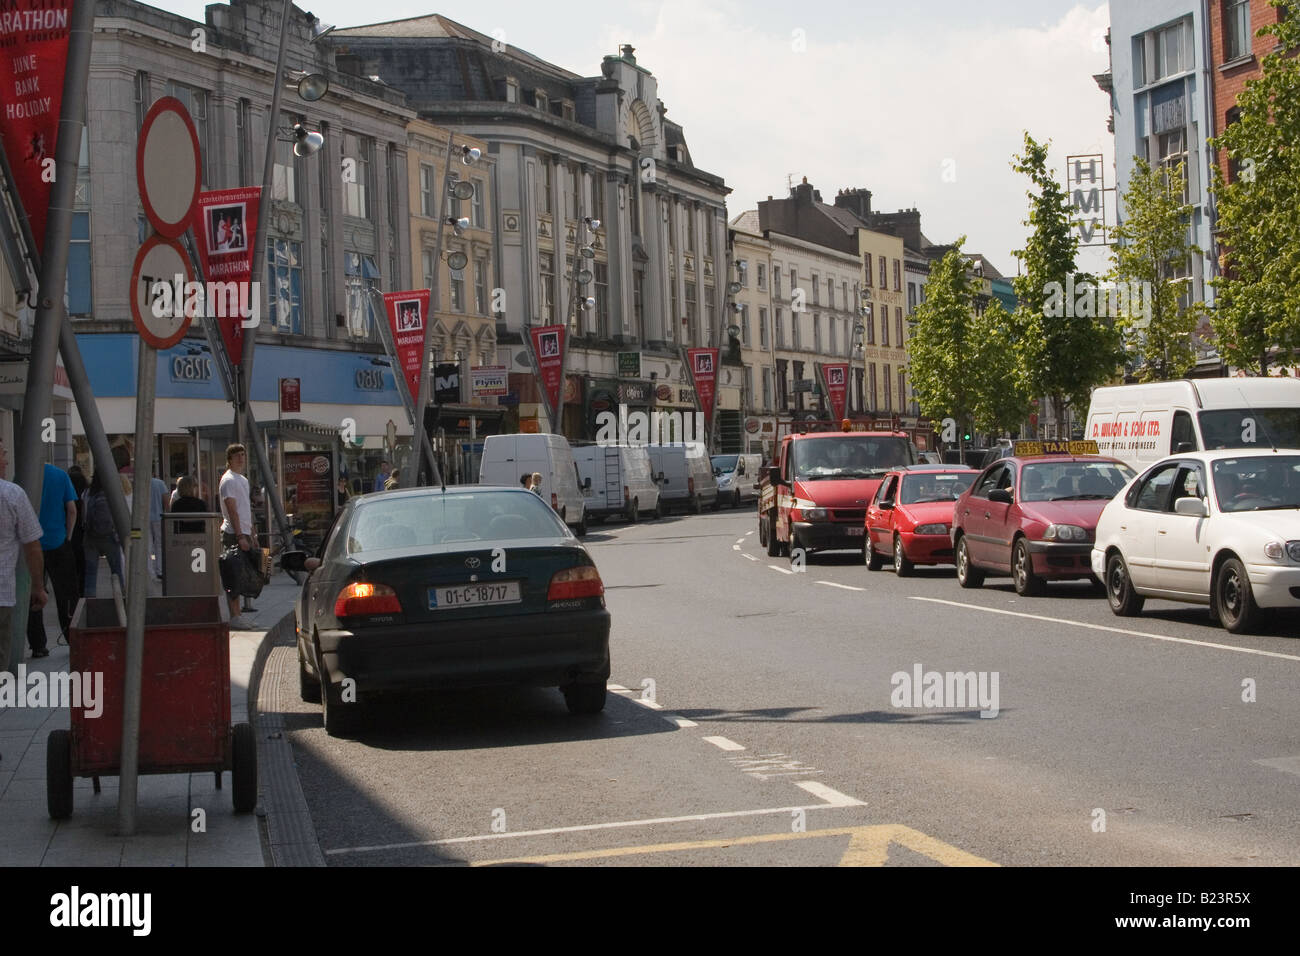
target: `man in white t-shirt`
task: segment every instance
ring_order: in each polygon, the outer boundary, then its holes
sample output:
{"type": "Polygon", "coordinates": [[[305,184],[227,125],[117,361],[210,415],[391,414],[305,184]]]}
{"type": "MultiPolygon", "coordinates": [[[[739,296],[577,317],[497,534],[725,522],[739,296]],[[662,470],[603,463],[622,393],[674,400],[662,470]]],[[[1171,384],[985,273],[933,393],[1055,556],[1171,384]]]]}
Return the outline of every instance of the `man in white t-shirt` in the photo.
{"type": "MultiPolygon", "coordinates": [[[[18,485],[0,478],[0,673],[9,669],[14,607],[16,603],[16,569],[20,552],[25,557],[31,578],[31,614],[40,614],[48,599],[44,585],[45,581],[43,555],[40,542],[44,532],[27,495],[18,485]]],[[[8,470],[7,452],[0,441],[0,476],[8,470]]]]}
{"type": "MultiPolygon", "coordinates": [[[[236,543],[242,551],[248,551],[253,545],[252,533],[253,529],[249,481],[243,475],[247,457],[245,446],[241,444],[231,444],[227,450],[226,457],[228,468],[219,481],[219,497],[223,519],[221,528],[223,550],[236,543]]],[[[240,617],[240,596],[230,582],[224,582],[231,610],[231,628],[247,628],[247,622],[240,617]]]]}

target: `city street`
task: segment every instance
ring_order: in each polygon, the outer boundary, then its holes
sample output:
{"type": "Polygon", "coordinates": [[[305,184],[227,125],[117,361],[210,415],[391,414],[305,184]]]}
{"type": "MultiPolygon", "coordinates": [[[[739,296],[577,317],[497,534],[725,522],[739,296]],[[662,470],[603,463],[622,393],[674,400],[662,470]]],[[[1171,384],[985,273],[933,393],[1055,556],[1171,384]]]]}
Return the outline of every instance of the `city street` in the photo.
{"type": "Polygon", "coordinates": [[[921,570],[912,578],[868,572],[856,554],[814,555],[803,574],[760,550],[752,510],[594,527],[585,540],[603,577],[613,621],[611,695],[603,715],[572,718],[556,690],[480,691],[385,700],[354,740],[326,737],[318,706],[299,703],[294,668],[271,666],[298,770],[325,861],[332,866],[517,862],[590,865],[1247,865],[1300,863],[1300,752],[1295,741],[1300,653],[1293,619],[1277,618],[1264,635],[1234,637],[1211,622],[1205,609],[1152,600],[1141,618],[1118,619],[1086,584],[1051,585],[1046,598],[1019,598],[1008,579],[990,579],[981,590],[961,590],[949,568],[921,570]],[[998,714],[981,719],[978,705],[926,709],[893,707],[891,676],[921,670],[996,673],[998,714]]]}

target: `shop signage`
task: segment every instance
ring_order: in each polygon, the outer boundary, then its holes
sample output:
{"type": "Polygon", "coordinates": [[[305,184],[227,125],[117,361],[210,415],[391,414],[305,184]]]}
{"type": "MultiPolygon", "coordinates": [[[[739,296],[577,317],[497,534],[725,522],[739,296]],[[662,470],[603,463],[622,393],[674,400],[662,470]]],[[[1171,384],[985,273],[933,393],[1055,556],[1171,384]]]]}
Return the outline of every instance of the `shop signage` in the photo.
{"type": "Polygon", "coordinates": [[[367,368],[358,368],[355,374],[355,385],[358,390],[367,391],[382,391],[384,387],[384,374],[381,368],[367,368]]]}
{"type": "Polygon", "coordinates": [[[472,394],[476,398],[498,396],[505,396],[509,393],[507,368],[503,365],[470,367],[472,394]]]}
{"type": "Polygon", "coordinates": [[[434,374],[434,403],[438,405],[453,404],[460,402],[460,366],[457,362],[450,363],[436,363],[434,374]]]}
{"type": "Polygon", "coordinates": [[[170,371],[171,381],[188,382],[206,382],[212,380],[212,366],[210,358],[203,356],[176,355],[171,358],[170,371]]]}
{"type": "Polygon", "coordinates": [[[618,386],[618,398],[620,402],[627,404],[647,404],[650,399],[650,385],[643,383],[623,383],[618,386]]]}
{"type": "Polygon", "coordinates": [[[641,352],[636,352],[617,352],[618,374],[620,378],[638,378],[642,377],[641,366],[641,352]]]}

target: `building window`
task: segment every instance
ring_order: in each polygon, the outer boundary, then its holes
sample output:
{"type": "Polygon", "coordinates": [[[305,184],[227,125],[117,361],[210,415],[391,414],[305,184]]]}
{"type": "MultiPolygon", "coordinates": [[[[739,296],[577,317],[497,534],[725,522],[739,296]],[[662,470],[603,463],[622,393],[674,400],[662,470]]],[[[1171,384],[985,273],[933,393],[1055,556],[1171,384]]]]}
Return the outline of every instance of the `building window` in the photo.
{"type": "Polygon", "coordinates": [[[239,170],[239,182],[246,185],[253,182],[253,149],[251,139],[251,101],[245,97],[238,100],[236,113],[237,143],[239,170]]]}
{"type": "Polygon", "coordinates": [[[694,253],[696,250],[696,237],[695,233],[696,219],[696,212],[692,207],[688,206],[683,209],[682,221],[683,225],[685,242],[684,247],[686,251],[694,253]]]}
{"type": "Polygon", "coordinates": [[[873,278],[872,255],[869,253],[864,253],[864,261],[865,287],[872,287],[873,283],[873,278]]]}
{"type": "Polygon", "coordinates": [[[853,303],[849,297],[849,285],[847,280],[842,282],[842,293],[843,309],[847,311],[851,311],[853,307],[853,303]]]}
{"type": "Polygon", "coordinates": [[[347,309],[347,326],[349,338],[361,341],[373,341],[375,298],[372,291],[377,288],[377,284],[381,276],[372,257],[358,253],[345,251],[345,274],[347,309]]]}
{"type": "Polygon", "coordinates": [[[901,264],[901,260],[892,260],[893,267],[894,291],[902,291],[901,264]]]}
{"type": "MultiPolygon", "coordinates": [[[[399,206],[397,174],[396,175],[397,156],[395,143],[388,143],[385,150],[385,173],[387,192],[387,202],[388,206],[386,218],[387,223],[391,225],[397,223],[399,206]]],[[[390,277],[396,282],[398,278],[395,272],[390,270],[390,277]]],[[[400,245],[400,241],[393,246],[400,245]]]]}
{"type": "Polygon", "coordinates": [[[1165,78],[1190,70],[1192,66],[1190,35],[1190,20],[1185,19],[1165,28],[1146,34],[1135,41],[1137,49],[1135,59],[1135,86],[1140,87],[1153,84],[1165,78]]]}
{"type": "Polygon", "coordinates": [[[766,265],[763,263],[757,263],[757,288],[761,291],[766,291],[766,265]]]}
{"type": "Polygon", "coordinates": [[[781,271],[779,266],[774,265],[772,276],[772,291],[774,296],[779,297],[781,294],[781,271]]]}
{"type": "Polygon", "coordinates": [[[790,296],[792,301],[796,293],[796,289],[798,288],[797,269],[791,268],[789,273],[790,277],[790,296]]]}
{"type": "Polygon", "coordinates": [[[695,283],[687,281],[685,285],[685,308],[688,332],[691,343],[695,344],[699,342],[697,331],[697,305],[695,283]]]}
{"type": "Polygon", "coordinates": [[[446,180],[448,216],[457,219],[461,218],[462,201],[451,192],[455,185],[459,180],[459,174],[454,170],[449,170],[446,180]]]}
{"type": "Polygon", "coordinates": [[[883,291],[888,289],[887,258],[882,255],[879,259],[879,288],[883,291]]]}
{"type": "MultiPolygon", "coordinates": [[[[292,151],[293,144],[277,136],[275,148],[272,188],[272,199],[290,203],[298,203],[297,186],[298,159],[292,151]]],[[[282,114],[281,126],[292,126],[297,120],[289,114],[282,114]]]]}
{"type": "Polygon", "coordinates": [[[1228,61],[1247,56],[1251,53],[1250,5],[1248,0],[1227,0],[1223,4],[1223,17],[1225,46],[1224,57],[1228,61]]]}
{"type": "Polygon", "coordinates": [[[1160,133],[1148,140],[1150,147],[1155,153],[1149,159],[1152,165],[1164,168],[1168,172],[1172,172],[1181,162],[1183,173],[1183,202],[1189,202],[1189,183],[1190,169],[1187,161],[1188,157],[1185,128],[1180,128],[1166,133],[1160,133]]]}
{"type": "Polygon", "coordinates": [[[475,178],[471,181],[474,188],[474,194],[472,198],[472,224],[474,228],[481,229],[485,228],[486,217],[485,212],[485,180],[475,178]]]}
{"type": "Polygon", "coordinates": [[[826,304],[828,308],[833,309],[834,307],[834,283],[832,278],[828,277],[826,281],[827,283],[827,300],[826,304]]]}
{"type": "Polygon", "coordinates": [[[69,315],[91,315],[93,308],[90,227],[90,212],[73,211],[65,284],[67,294],[67,310],[69,315]]]}
{"type": "Polygon", "coordinates": [[[369,187],[371,174],[373,142],[367,138],[351,133],[345,132],[343,138],[343,158],[352,161],[343,167],[346,174],[343,182],[344,210],[345,215],[361,218],[370,218],[369,187]]]}
{"type": "Polygon", "coordinates": [[[193,121],[197,133],[202,161],[203,187],[208,188],[215,188],[216,179],[213,173],[216,157],[210,149],[207,108],[207,91],[172,81],[167,81],[164,94],[177,98],[185,105],[193,121]]]}
{"type": "Polygon", "coordinates": [[[908,311],[909,315],[915,308],[917,303],[917,287],[916,283],[908,282],[908,311]]]}
{"type": "Polygon", "coordinates": [[[813,314],[813,351],[821,353],[821,316],[818,314],[813,314]]]}
{"type": "Polygon", "coordinates": [[[832,355],[836,354],[836,323],[833,317],[828,317],[828,353],[832,355]]]}
{"type": "Polygon", "coordinates": [[[591,177],[593,202],[591,216],[603,221],[607,219],[605,206],[606,200],[604,175],[597,171],[591,177]]]}
{"type": "Polygon", "coordinates": [[[760,349],[768,350],[768,326],[767,321],[768,317],[766,308],[760,307],[758,324],[760,349]]]}
{"type": "Polygon", "coordinates": [[[437,260],[432,249],[423,249],[422,256],[423,288],[428,289],[432,289],[437,265],[437,260]]]}
{"type": "Polygon", "coordinates": [[[740,323],[741,331],[741,345],[746,348],[750,347],[750,333],[749,310],[747,305],[741,305],[741,319],[740,323]]]}
{"type": "Polygon", "coordinates": [[[134,93],[134,100],[136,109],[137,135],[142,129],[144,119],[152,104],[151,85],[150,75],[146,72],[138,71],[135,76],[134,93]]]}
{"type": "Polygon", "coordinates": [[[569,218],[576,220],[580,218],[580,203],[581,197],[579,191],[580,178],[577,169],[572,166],[565,166],[569,211],[569,218]]]}
{"type": "Polygon", "coordinates": [[[891,367],[889,364],[884,364],[883,369],[884,408],[887,412],[892,411],[892,391],[890,387],[891,367]]]}
{"type": "Polygon", "coordinates": [[[635,270],[633,280],[633,316],[636,334],[641,341],[645,340],[643,308],[644,270],[635,270]]]}
{"type": "Polygon", "coordinates": [[[812,298],[812,305],[820,305],[819,278],[817,274],[814,272],[811,276],[812,298]]]}
{"type": "Polygon", "coordinates": [[[284,239],[270,238],[267,242],[267,257],[269,317],[271,324],[277,331],[299,334],[303,334],[302,299],[302,255],[300,243],[284,239]]]}
{"type": "Polygon", "coordinates": [[[877,367],[875,362],[869,363],[869,375],[867,401],[866,410],[873,410],[876,408],[877,386],[877,367]]]}
{"type": "Polygon", "coordinates": [[[487,260],[482,259],[476,259],[474,264],[475,310],[477,314],[486,316],[488,312],[487,260]]]}
{"type": "Polygon", "coordinates": [[[905,370],[900,368],[897,372],[897,396],[898,408],[901,414],[905,409],[907,404],[906,397],[906,391],[905,370]]]}
{"type": "Polygon", "coordinates": [[[464,269],[460,270],[449,270],[450,309],[454,312],[461,313],[465,312],[465,294],[464,269]]]}
{"type": "Polygon", "coordinates": [[[865,328],[865,333],[866,343],[870,345],[875,345],[874,318],[870,313],[863,317],[863,324],[865,328]]]}
{"type": "Polygon", "coordinates": [[[774,310],[774,336],[776,348],[785,348],[785,339],[782,315],[782,311],[779,307],[774,310]]]}
{"type": "Polygon", "coordinates": [[[881,315],[880,319],[881,331],[881,336],[880,343],[882,347],[886,347],[890,346],[889,319],[888,307],[882,305],[880,308],[881,315]]]}
{"type": "Polygon", "coordinates": [[[791,316],[792,344],[793,348],[797,350],[801,348],[800,314],[792,310],[791,316]]]}
{"type": "Polygon", "coordinates": [[[435,168],[429,164],[421,163],[419,168],[420,207],[422,216],[430,218],[436,217],[437,209],[435,192],[436,174],[435,168]]]}
{"type": "Polygon", "coordinates": [[[593,267],[596,305],[595,303],[597,329],[597,333],[602,340],[610,337],[609,318],[609,284],[608,265],[604,263],[596,263],[593,267]]]}
{"type": "Polygon", "coordinates": [[[900,348],[904,347],[903,326],[903,313],[901,307],[895,307],[895,345],[900,348]]]}
{"type": "Polygon", "coordinates": [[[642,235],[641,224],[641,195],[639,187],[639,179],[634,176],[631,185],[627,187],[630,217],[630,227],[632,234],[638,236],[642,235]]]}
{"type": "Polygon", "coordinates": [[[550,253],[539,253],[539,272],[541,291],[541,313],[540,317],[543,324],[549,324],[553,321],[554,309],[554,255],[550,253]]]}

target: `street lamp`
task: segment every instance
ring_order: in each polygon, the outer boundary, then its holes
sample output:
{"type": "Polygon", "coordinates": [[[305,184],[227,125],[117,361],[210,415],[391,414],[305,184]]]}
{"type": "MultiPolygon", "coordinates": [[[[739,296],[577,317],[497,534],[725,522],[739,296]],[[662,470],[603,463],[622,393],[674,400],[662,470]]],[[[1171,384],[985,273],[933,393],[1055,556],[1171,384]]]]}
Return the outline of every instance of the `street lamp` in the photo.
{"type": "MultiPolygon", "coordinates": [[[[571,301],[574,305],[572,315],[576,324],[578,307],[592,311],[596,304],[595,298],[587,295],[579,296],[579,285],[586,286],[594,279],[593,271],[579,264],[582,259],[595,260],[595,251],[593,245],[602,222],[594,217],[580,215],[575,235],[575,255],[572,270],[571,301]],[[590,233],[590,237],[584,238],[584,233],[590,233]]],[[[560,374],[560,393],[552,426],[556,434],[563,434],[563,415],[568,347],[563,350],[560,374]]],[[[565,308],[565,322],[569,320],[570,310],[565,308]]]]}
{"type": "Polygon", "coordinates": [[[313,155],[323,147],[324,142],[323,135],[316,131],[306,129],[301,123],[292,126],[292,133],[294,141],[293,150],[294,154],[299,157],[307,157],[313,155]]]}
{"type": "Polygon", "coordinates": [[[307,102],[315,102],[323,98],[330,88],[327,75],[299,70],[294,70],[289,75],[289,83],[294,86],[300,98],[307,102]]]}

